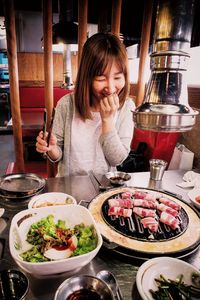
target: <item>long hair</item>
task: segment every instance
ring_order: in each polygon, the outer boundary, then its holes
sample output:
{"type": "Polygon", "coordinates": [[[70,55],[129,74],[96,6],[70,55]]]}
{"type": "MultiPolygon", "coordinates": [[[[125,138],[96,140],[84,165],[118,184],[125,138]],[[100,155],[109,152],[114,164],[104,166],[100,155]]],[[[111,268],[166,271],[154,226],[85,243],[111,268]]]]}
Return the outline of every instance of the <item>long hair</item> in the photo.
{"type": "Polygon", "coordinates": [[[125,85],[119,95],[119,99],[120,107],[122,107],[124,103],[129,92],[129,84],[128,63],[128,59],[126,49],[124,45],[116,35],[109,33],[98,33],[91,36],[84,44],[79,68],[76,81],[75,90],[75,105],[78,112],[83,120],[92,119],[91,113],[92,99],[92,83],[95,76],[98,76],[103,74],[107,66],[111,66],[112,62],[116,62],[120,70],[124,74],[125,80],[125,85]]]}

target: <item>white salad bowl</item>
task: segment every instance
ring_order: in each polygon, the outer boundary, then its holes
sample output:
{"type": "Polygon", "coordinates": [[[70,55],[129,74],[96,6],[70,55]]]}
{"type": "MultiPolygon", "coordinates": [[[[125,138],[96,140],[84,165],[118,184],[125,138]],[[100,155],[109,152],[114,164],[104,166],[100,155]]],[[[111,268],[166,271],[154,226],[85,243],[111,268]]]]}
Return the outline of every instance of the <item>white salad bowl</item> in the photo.
{"type": "Polygon", "coordinates": [[[64,205],[73,204],[77,204],[77,202],[75,198],[68,194],[60,192],[47,192],[49,193],[45,193],[37,195],[32,197],[28,204],[28,208],[37,208],[49,206],[64,205]]]}
{"type": "Polygon", "coordinates": [[[75,272],[87,264],[95,257],[102,245],[102,239],[101,235],[91,214],[88,209],[84,207],[79,205],[70,204],[65,206],[54,206],[31,209],[24,210],[16,214],[13,218],[11,222],[9,237],[9,244],[10,252],[12,256],[15,261],[23,270],[36,276],[42,276],[62,273],[67,272],[75,272]],[[87,226],[93,225],[97,235],[97,243],[96,248],[89,252],[81,255],[73,256],[66,258],[57,260],[53,260],[44,262],[30,262],[24,261],[20,255],[21,253],[25,252],[31,248],[29,243],[26,242],[27,234],[32,224],[37,222],[50,215],[53,215],[56,224],[59,220],[65,221],[67,228],[73,229],[75,225],[83,223],[86,227],[87,226]]]}

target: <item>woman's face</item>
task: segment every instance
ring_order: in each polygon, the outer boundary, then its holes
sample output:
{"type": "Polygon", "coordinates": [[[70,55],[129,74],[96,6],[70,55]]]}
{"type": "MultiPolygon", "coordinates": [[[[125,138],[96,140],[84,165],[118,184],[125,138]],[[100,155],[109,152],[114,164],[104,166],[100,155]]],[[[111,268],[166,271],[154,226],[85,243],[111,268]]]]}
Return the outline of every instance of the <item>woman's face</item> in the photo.
{"type": "Polygon", "coordinates": [[[111,66],[109,64],[102,75],[96,76],[93,80],[92,84],[93,100],[93,105],[98,104],[101,99],[107,96],[113,94],[117,94],[118,96],[120,92],[123,88],[125,84],[125,79],[124,75],[119,68],[119,67],[116,62],[113,62],[111,66]]]}

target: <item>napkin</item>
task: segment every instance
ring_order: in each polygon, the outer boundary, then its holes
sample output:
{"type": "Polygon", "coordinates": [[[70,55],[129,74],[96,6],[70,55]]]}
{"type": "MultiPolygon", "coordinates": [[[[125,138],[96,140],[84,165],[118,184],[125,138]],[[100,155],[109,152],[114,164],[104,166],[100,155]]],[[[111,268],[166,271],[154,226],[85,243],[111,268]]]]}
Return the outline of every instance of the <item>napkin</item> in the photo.
{"type": "Polygon", "coordinates": [[[179,183],[175,184],[178,186],[182,188],[192,188],[190,187],[196,188],[200,188],[200,174],[192,171],[189,171],[185,173],[183,177],[183,181],[179,183]]]}

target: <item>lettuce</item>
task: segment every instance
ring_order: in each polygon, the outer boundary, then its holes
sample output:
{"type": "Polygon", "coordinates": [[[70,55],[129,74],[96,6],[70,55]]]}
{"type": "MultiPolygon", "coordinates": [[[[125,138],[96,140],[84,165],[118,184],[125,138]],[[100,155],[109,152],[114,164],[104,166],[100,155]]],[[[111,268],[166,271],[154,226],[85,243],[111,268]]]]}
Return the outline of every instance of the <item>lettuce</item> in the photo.
{"type": "Polygon", "coordinates": [[[50,261],[42,255],[46,250],[56,246],[66,246],[68,242],[66,241],[73,235],[77,236],[78,243],[77,247],[72,254],[72,256],[82,255],[91,251],[95,249],[97,245],[98,239],[96,231],[93,225],[88,226],[83,223],[75,225],[73,229],[70,229],[66,227],[65,221],[59,219],[56,224],[53,215],[48,215],[47,217],[43,218],[39,221],[34,223],[31,225],[27,235],[27,242],[34,246],[29,250],[19,255],[26,261],[31,262],[35,262],[50,261]]]}

